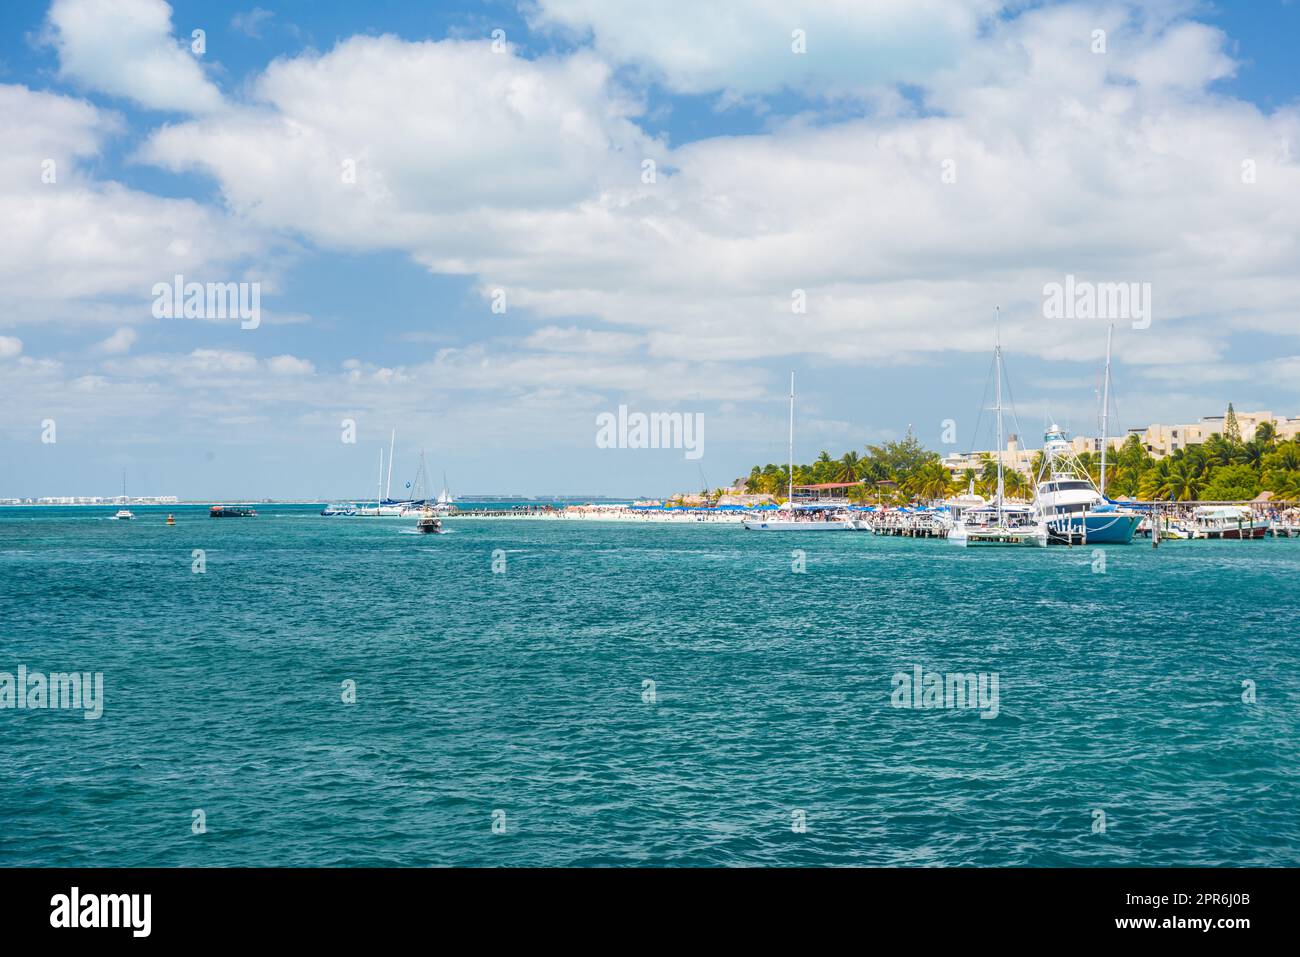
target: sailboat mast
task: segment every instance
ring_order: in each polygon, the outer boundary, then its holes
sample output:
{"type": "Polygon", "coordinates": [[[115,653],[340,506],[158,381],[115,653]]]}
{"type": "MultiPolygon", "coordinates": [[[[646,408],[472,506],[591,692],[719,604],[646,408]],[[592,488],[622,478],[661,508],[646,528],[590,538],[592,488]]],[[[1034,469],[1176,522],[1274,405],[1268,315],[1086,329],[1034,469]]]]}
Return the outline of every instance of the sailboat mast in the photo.
{"type": "Polygon", "coordinates": [[[1113,324],[1108,325],[1106,355],[1103,389],[1103,406],[1101,420],[1101,435],[1100,492],[1104,499],[1106,493],[1106,475],[1108,431],[1109,389],[1110,381],[1111,347],[1113,324]]]}
{"type": "Polygon", "coordinates": [[[795,389],[795,374],[792,369],[791,376],[789,402],[789,439],[788,452],[789,472],[788,507],[793,510],[793,433],[795,389]]]}
{"type": "Polygon", "coordinates": [[[996,425],[997,433],[997,500],[998,522],[1001,526],[1004,492],[1004,472],[1003,459],[1004,455],[1003,420],[1001,398],[1002,372],[1002,356],[1000,342],[1000,308],[999,306],[997,326],[995,332],[996,339],[995,352],[995,375],[996,379],[995,394],[996,425]]]}
{"type": "Polygon", "coordinates": [[[387,481],[387,490],[385,495],[385,499],[391,501],[391,488],[392,468],[393,452],[395,444],[395,429],[394,427],[390,440],[390,448],[387,481]]]}
{"type": "Polygon", "coordinates": [[[377,483],[377,498],[376,515],[378,515],[380,506],[382,506],[383,486],[383,463],[384,459],[382,446],[379,451],[379,469],[377,483]]]}

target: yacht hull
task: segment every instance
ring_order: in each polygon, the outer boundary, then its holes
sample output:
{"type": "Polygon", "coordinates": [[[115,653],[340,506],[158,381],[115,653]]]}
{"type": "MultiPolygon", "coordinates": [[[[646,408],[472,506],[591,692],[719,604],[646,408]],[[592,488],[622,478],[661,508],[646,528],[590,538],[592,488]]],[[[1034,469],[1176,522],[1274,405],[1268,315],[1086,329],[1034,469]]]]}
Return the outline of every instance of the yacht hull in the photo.
{"type": "Polygon", "coordinates": [[[804,532],[827,531],[855,531],[854,523],[850,520],[821,522],[817,521],[799,521],[781,520],[767,521],[745,520],[742,524],[747,530],[762,531],[789,531],[804,532]]]}
{"type": "Polygon", "coordinates": [[[947,539],[950,543],[963,547],[1046,547],[1048,534],[1040,529],[990,529],[970,530],[955,528],[949,534],[947,539]]]}
{"type": "Polygon", "coordinates": [[[1142,517],[1136,514],[1113,513],[1106,513],[1066,516],[1048,519],[1049,541],[1054,544],[1130,544],[1142,517]]]}

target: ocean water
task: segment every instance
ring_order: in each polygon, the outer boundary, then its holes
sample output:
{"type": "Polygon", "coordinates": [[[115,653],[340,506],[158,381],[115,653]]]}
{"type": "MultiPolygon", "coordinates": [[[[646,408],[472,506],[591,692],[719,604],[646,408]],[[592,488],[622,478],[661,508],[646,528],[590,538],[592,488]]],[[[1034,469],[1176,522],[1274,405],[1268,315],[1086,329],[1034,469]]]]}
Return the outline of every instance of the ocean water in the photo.
{"type": "Polygon", "coordinates": [[[1104,574],[1089,548],[975,552],[940,543],[849,534],[755,534],[737,527],[454,520],[445,536],[413,536],[409,520],[319,518],[313,509],[262,507],[257,519],[210,520],[202,509],[173,507],[179,525],[164,527],[165,510],[138,508],[135,523],[109,521],[112,509],[0,509],[0,670],[103,672],[105,705],[98,721],[67,710],[0,710],[0,865],[1300,865],[1300,541],[1147,543],[1106,549],[1104,574]],[[922,670],[998,675],[997,717],[969,708],[895,708],[893,675],[922,670]],[[204,550],[206,571],[194,574],[192,549],[204,550]],[[805,572],[792,572],[794,549],[804,551],[805,572]],[[193,834],[194,811],[202,810],[207,832],[193,834]],[[356,703],[343,701],[345,681],[356,682],[356,703]]]}

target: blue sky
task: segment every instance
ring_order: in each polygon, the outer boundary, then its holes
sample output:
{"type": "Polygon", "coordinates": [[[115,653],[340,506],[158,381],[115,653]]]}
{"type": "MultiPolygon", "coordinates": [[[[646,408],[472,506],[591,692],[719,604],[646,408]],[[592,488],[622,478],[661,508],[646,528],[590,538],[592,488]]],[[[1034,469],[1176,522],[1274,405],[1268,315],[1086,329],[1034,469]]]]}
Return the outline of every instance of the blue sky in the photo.
{"type": "Polygon", "coordinates": [[[1105,320],[1045,318],[1042,287],[1070,275],[1096,283],[1149,283],[1153,321],[1116,325],[1118,427],[1197,419],[1227,405],[1299,416],[1296,279],[1300,244],[1295,3],[1004,4],[989,0],[698,6],[558,0],[519,3],[270,3],[61,0],[0,7],[0,214],[9,227],[0,239],[0,402],[0,496],[112,493],[125,469],[132,492],[200,498],[361,496],[372,490],[378,450],[398,428],[395,487],[412,476],[419,451],[462,492],[648,495],[728,483],[754,463],[784,458],[786,376],[799,376],[799,459],[914,432],[938,451],[943,420],[956,420],[960,450],[989,444],[974,429],[992,340],[997,305],[1020,419],[1032,441],[1045,415],[1093,433],[1105,320]],[[705,453],[596,448],[596,416],[618,408],[704,414],[705,453]],[[191,281],[260,283],[262,322],[154,318],[151,288],[179,272],[191,281]],[[356,444],[340,441],[344,419],[357,422],[356,444]],[[190,49],[191,30],[206,31],[202,55],[190,49]],[[57,442],[41,442],[44,421],[56,423],[57,442]]]}

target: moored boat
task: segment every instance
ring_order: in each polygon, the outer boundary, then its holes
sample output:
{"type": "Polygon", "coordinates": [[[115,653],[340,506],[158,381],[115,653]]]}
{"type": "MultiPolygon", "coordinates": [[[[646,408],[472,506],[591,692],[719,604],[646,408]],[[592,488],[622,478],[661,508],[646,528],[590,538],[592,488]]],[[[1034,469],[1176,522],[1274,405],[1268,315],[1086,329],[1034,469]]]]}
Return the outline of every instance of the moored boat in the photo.
{"type": "Polygon", "coordinates": [[[1047,528],[1050,542],[1065,544],[1129,544],[1142,519],[1141,513],[1119,507],[1105,499],[1066,441],[1064,431],[1053,423],[1044,436],[1043,464],[1035,485],[1036,503],[1047,528]]]}
{"type": "Polygon", "coordinates": [[[946,541],[962,547],[983,546],[1046,547],[1048,538],[1047,527],[1040,512],[1032,506],[1006,502],[1003,455],[1004,433],[1002,394],[1003,366],[999,331],[996,338],[993,375],[995,380],[995,413],[997,458],[996,465],[997,479],[995,496],[989,505],[964,510],[954,522],[946,541]]]}
{"type": "Polygon", "coordinates": [[[258,514],[252,507],[239,505],[222,505],[218,504],[210,507],[210,518],[241,517],[254,517],[258,514]]]}
{"type": "Polygon", "coordinates": [[[1257,517],[1248,505],[1212,505],[1198,507],[1194,510],[1191,531],[1193,537],[1200,539],[1231,539],[1235,540],[1262,539],[1267,534],[1270,524],[1267,519],[1257,517]]]}

